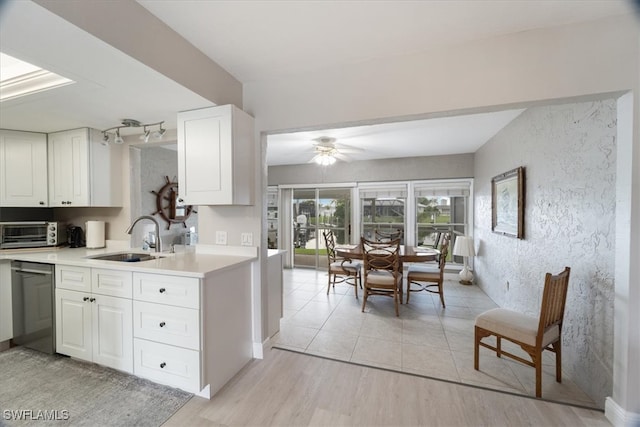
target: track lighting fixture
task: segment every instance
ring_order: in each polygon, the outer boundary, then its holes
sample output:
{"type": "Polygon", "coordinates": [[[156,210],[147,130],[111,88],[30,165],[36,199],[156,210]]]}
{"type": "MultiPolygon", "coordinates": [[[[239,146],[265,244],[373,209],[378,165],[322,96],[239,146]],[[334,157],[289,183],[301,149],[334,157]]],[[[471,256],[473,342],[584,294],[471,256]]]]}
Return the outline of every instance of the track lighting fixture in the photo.
{"type": "Polygon", "coordinates": [[[120,129],[124,128],[139,127],[143,127],[143,133],[140,137],[145,143],[149,142],[150,138],[161,139],[167,130],[162,127],[164,121],[155,123],[145,124],[133,119],[123,119],[120,126],[115,126],[102,131],[103,137],[103,141],[105,145],[112,141],[113,143],[118,144],[124,143],[124,139],[120,136],[120,129]],[[158,130],[151,132],[148,127],[158,126],[158,130]],[[113,141],[111,138],[113,135],[113,141]]]}

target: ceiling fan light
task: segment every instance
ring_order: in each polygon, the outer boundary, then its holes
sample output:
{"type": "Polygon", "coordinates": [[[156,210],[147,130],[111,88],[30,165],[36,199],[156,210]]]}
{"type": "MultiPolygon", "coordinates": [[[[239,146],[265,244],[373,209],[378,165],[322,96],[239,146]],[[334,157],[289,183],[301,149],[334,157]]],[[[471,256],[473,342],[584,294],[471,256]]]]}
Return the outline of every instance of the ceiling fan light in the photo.
{"type": "Polygon", "coordinates": [[[336,162],[336,158],[330,154],[324,153],[319,155],[315,158],[315,162],[320,165],[323,166],[328,166],[332,165],[336,162]]]}

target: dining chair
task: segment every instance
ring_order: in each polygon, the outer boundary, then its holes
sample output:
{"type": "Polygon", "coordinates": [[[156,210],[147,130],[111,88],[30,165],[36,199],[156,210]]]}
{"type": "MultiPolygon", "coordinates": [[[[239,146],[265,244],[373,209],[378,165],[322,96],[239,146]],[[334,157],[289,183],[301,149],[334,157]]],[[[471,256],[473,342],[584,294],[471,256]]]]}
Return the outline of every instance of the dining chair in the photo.
{"type": "Polygon", "coordinates": [[[423,244],[423,246],[431,247],[435,249],[438,249],[440,244],[441,238],[443,235],[443,233],[439,231],[434,231],[431,236],[432,237],[431,242],[432,243],[427,243],[428,239],[429,236],[425,236],[423,244]]]}
{"type": "Polygon", "coordinates": [[[409,303],[411,292],[425,291],[439,294],[442,307],[445,308],[444,294],[443,290],[444,278],[444,273],[449,247],[449,242],[450,236],[447,232],[442,239],[442,245],[440,249],[440,254],[437,263],[415,263],[410,265],[408,269],[407,280],[407,291],[406,302],[409,303]],[[418,288],[412,288],[412,284],[418,286],[418,288]]]}
{"type": "Polygon", "coordinates": [[[401,229],[385,231],[382,231],[378,229],[375,229],[375,237],[378,242],[390,242],[396,239],[402,240],[403,234],[401,229]]]}
{"type": "Polygon", "coordinates": [[[333,285],[335,290],[335,284],[344,282],[354,286],[355,290],[355,297],[358,298],[358,286],[362,287],[362,277],[361,272],[363,263],[345,258],[337,257],[335,247],[335,235],[331,230],[322,232],[325,243],[328,259],[328,282],[327,295],[333,285]],[[353,283],[348,279],[353,278],[353,283]]]}
{"type": "Polygon", "coordinates": [[[380,295],[389,296],[394,299],[396,316],[399,316],[400,288],[402,281],[402,273],[400,270],[400,239],[395,239],[389,242],[382,242],[372,241],[362,237],[361,241],[364,264],[364,294],[362,310],[364,312],[368,297],[372,295],[380,295]]]}
{"type": "Polygon", "coordinates": [[[482,346],[496,352],[497,357],[505,356],[535,368],[536,384],[536,397],[541,398],[542,354],[545,349],[555,353],[556,357],[556,381],[561,383],[561,337],[565,305],[570,272],[570,268],[567,267],[558,275],[546,274],[539,319],[518,312],[502,308],[491,309],[477,316],[475,323],[474,369],[479,371],[479,347],[482,346]],[[520,346],[531,357],[530,361],[501,349],[501,339],[505,339],[520,346]],[[496,347],[480,340],[489,336],[496,336],[496,347]]]}

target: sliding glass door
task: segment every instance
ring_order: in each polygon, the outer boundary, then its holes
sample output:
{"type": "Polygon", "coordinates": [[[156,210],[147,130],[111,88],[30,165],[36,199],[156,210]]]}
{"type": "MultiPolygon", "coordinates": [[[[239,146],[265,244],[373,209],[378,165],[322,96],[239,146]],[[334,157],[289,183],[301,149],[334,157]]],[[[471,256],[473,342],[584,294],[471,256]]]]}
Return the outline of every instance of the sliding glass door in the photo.
{"type": "Polygon", "coordinates": [[[293,262],[295,267],[320,268],[327,268],[328,264],[323,232],[331,231],[335,234],[337,245],[350,242],[351,224],[351,188],[294,188],[292,195],[292,229],[291,249],[294,255],[293,262]]]}

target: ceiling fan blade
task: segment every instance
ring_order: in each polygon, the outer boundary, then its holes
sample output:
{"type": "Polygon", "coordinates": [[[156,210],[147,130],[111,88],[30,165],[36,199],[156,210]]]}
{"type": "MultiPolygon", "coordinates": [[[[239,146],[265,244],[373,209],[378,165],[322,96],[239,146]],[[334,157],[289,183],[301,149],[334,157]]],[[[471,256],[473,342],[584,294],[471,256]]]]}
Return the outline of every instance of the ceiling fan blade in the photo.
{"type": "Polygon", "coordinates": [[[337,159],[346,162],[350,162],[351,160],[351,158],[341,153],[334,153],[333,156],[337,159]]]}
{"type": "Polygon", "coordinates": [[[336,149],[340,150],[342,152],[348,153],[346,152],[357,153],[364,152],[365,150],[364,149],[349,145],[338,143],[339,144],[335,144],[336,149]]]}

